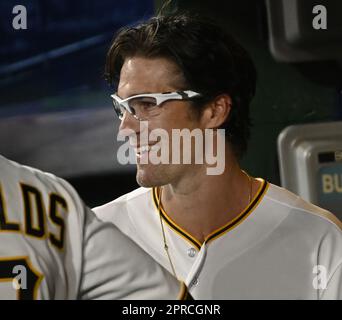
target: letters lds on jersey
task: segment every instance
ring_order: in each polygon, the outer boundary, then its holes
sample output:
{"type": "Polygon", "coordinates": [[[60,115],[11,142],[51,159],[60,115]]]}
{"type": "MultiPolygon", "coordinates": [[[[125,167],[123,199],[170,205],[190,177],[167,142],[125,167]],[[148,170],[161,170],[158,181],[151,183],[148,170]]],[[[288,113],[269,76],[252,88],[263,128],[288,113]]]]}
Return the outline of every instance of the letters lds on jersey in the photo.
{"type": "Polygon", "coordinates": [[[45,205],[41,192],[37,188],[30,185],[22,183],[18,186],[21,190],[24,212],[20,213],[23,218],[23,224],[19,221],[10,221],[11,212],[7,212],[6,203],[6,196],[4,193],[0,183],[0,232],[17,232],[39,239],[43,239],[48,238],[50,243],[61,251],[64,247],[65,223],[62,213],[67,214],[68,210],[68,206],[66,200],[60,195],[53,193],[49,194],[48,206],[45,205]],[[46,221],[47,217],[56,228],[54,232],[49,232],[46,221]]]}

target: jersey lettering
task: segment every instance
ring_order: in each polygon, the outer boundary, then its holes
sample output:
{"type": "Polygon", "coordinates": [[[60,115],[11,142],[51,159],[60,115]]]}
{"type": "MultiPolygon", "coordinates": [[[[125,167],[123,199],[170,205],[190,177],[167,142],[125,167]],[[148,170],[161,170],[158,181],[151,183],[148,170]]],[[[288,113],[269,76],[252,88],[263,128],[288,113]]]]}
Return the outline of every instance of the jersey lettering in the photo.
{"type": "Polygon", "coordinates": [[[45,215],[42,197],[40,191],[34,187],[25,184],[21,184],[22,193],[24,202],[25,220],[25,230],[26,234],[39,238],[43,238],[46,234],[45,227],[45,215]]]}
{"type": "Polygon", "coordinates": [[[63,219],[59,214],[59,208],[62,207],[62,208],[66,213],[68,210],[67,203],[65,199],[60,196],[56,194],[51,194],[50,197],[50,205],[49,216],[52,222],[60,228],[58,237],[54,233],[50,233],[49,238],[52,244],[56,246],[57,248],[62,249],[63,249],[64,245],[65,223],[63,219]]]}
{"type": "Polygon", "coordinates": [[[9,222],[7,217],[6,206],[4,198],[2,193],[1,184],[0,187],[0,232],[3,231],[19,231],[20,229],[20,225],[17,223],[9,222]]]}
{"type": "Polygon", "coordinates": [[[0,232],[17,232],[22,233],[27,236],[33,237],[37,239],[43,239],[47,238],[51,244],[62,251],[64,247],[66,227],[64,216],[68,211],[67,201],[60,195],[53,193],[49,194],[49,204],[48,217],[42,194],[36,187],[26,184],[21,183],[20,185],[23,202],[23,220],[24,230],[21,230],[20,222],[9,221],[5,195],[0,186],[0,232]],[[47,218],[55,227],[54,231],[48,229],[46,222],[47,218]]]}

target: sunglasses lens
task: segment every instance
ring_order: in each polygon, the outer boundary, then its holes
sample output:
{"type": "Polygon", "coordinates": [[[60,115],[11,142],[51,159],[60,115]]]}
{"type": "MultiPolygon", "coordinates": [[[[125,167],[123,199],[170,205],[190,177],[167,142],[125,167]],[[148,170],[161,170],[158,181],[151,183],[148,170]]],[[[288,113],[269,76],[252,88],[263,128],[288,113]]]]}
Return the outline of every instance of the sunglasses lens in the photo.
{"type": "Polygon", "coordinates": [[[129,105],[133,110],[138,111],[144,110],[158,106],[157,105],[157,103],[156,98],[152,97],[141,97],[137,98],[134,98],[129,101],[129,105]]]}
{"type": "Polygon", "coordinates": [[[142,119],[148,118],[154,115],[158,110],[157,100],[155,97],[151,97],[147,96],[148,97],[140,97],[131,99],[128,103],[132,114],[142,119]]]}

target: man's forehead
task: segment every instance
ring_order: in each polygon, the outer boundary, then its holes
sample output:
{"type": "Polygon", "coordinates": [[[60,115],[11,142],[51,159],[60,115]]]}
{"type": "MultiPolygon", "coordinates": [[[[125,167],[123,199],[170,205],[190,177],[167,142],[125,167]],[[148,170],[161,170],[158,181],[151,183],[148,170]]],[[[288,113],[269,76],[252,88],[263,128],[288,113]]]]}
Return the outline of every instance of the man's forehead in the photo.
{"type": "Polygon", "coordinates": [[[167,91],[171,89],[179,89],[181,80],[181,72],[172,61],[165,58],[154,58],[132,57],[125,60],[121,70],[118,91],[125,91],[125,96],[127,91],[131,95],[138,93],[158,92],[161,90],[167,91]]]}
{"type": "Polygon", "coordinates": [[[152,58],[136,57],[126,58],[122,67],[120,77],[131,77],[129,76],[136,77],[138,72],[138,74],[149,75],[150,77],[169,76],[174,76],[180,73],[180,71],[174,62],[168,59],[164,58],[152,58]]]}

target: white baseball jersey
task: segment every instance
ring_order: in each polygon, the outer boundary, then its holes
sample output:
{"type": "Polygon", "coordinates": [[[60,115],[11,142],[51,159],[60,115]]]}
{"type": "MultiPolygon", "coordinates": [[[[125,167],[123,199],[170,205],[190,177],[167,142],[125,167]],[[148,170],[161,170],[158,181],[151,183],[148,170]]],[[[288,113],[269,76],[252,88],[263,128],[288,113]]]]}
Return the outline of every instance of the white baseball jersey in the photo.
{"type": "MultiPolygon", "coordinates": [[[[335,216],[323,209],[308,203],[289,191],[259,179],[262,183],[257,193],[248,206],[236,218],[209,235],[203,243],[193,237],[174,222],[162,208],[161,213],[170,254],[177,276],[185,281],[194,299],[342,299],[342,240],[341,223],[335,216]]],[[[163,247],[162,233],[158,211],[158,189],[140,188],[94,210],[102,220],[112,222],[154,258],[171,272],[172,268],[163,247]]]]}
{"type": "Polygon", "coordinates": [[[165,299],[183,298],[186,294],[185,285],[181,284],[132,241],[110,223],[101,222],[83,203],[72,187],[65,181],[53,175],[32,168],[19,165],[0,156],[0,299],[7,299],[165,299]]]}

